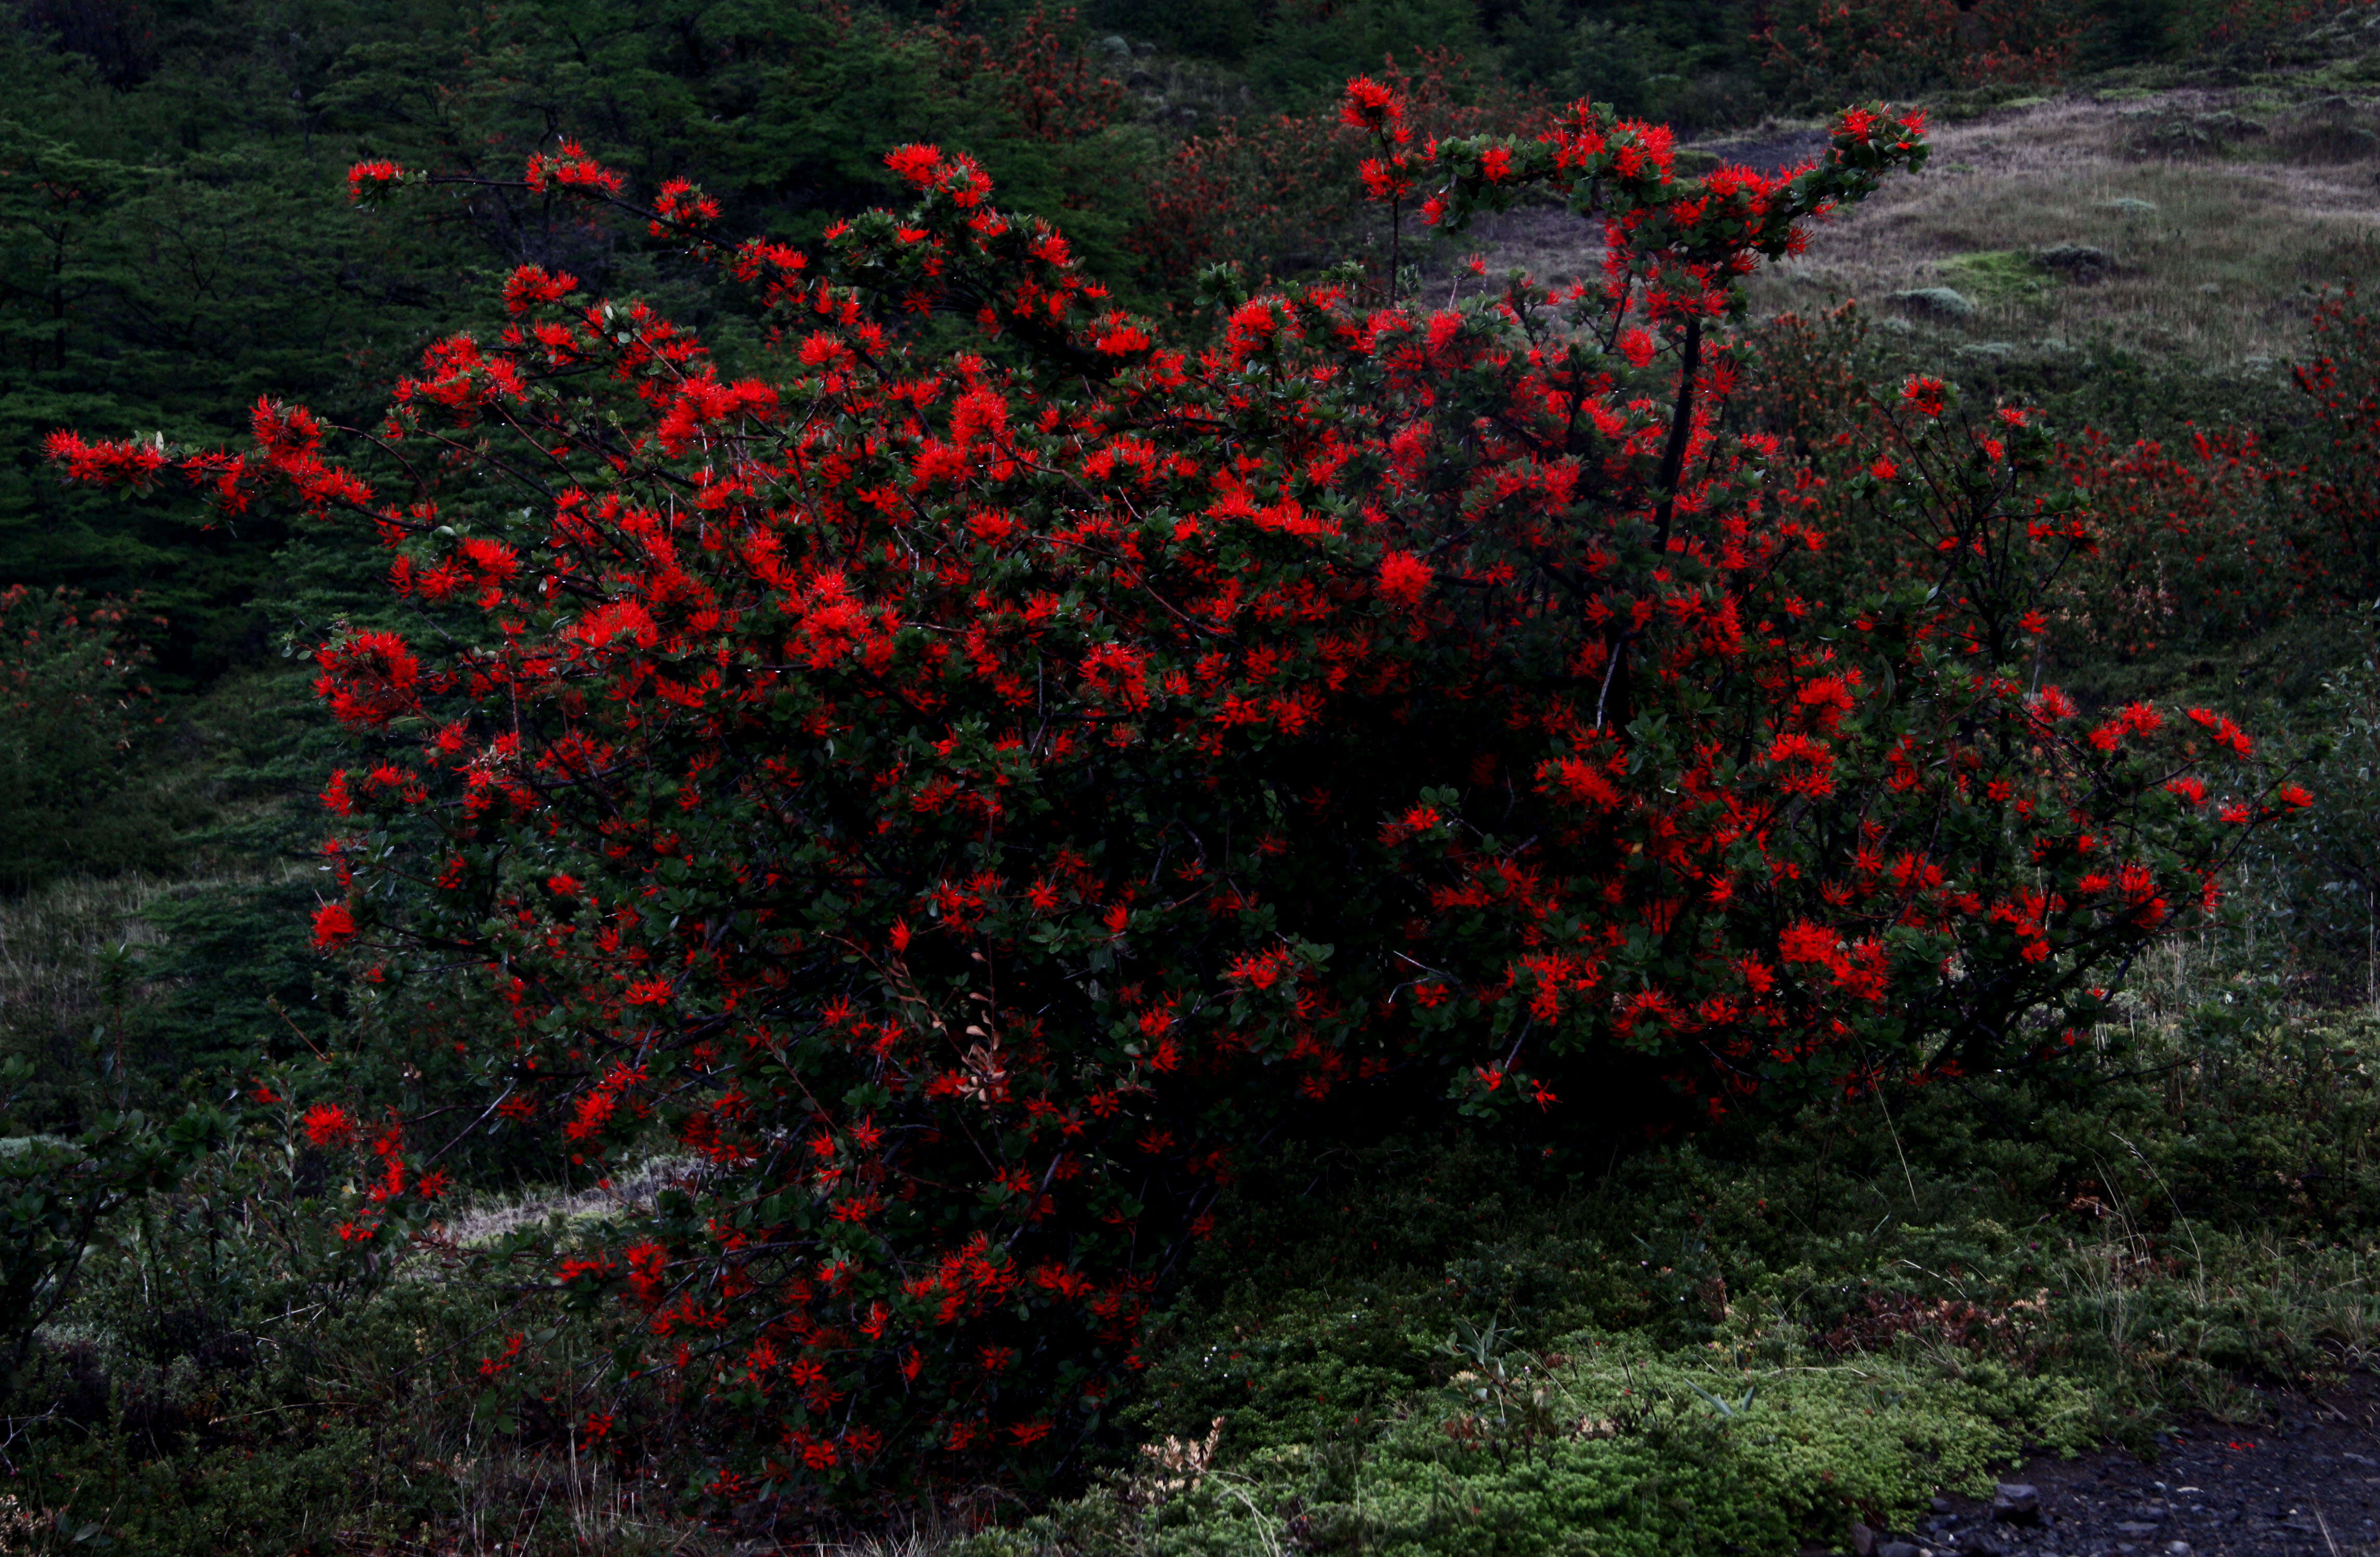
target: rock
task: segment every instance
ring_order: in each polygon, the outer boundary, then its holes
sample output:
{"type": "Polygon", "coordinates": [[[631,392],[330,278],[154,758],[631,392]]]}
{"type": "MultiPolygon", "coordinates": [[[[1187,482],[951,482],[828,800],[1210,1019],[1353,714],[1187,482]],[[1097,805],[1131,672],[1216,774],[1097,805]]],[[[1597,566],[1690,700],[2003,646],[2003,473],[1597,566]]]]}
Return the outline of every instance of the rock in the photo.
{"type": "Polygon", "coordinates": [[[2231,140],[2257,137],[2266,133],[2266,127],[2262,123],[2230,112],[2224,111],[2200,116],[2194,123],[2194,128],[2216,140],[2231,140]]]}
{"type": "Polygon", "coordinates": [[[1976,304],[1962,293],[1946,286],[1908,289],[1888,294],[1885,300],[1914,311],[1948,319],[1967,319],[1976,312],[1976,304]]]}
{"type": "Polygon", "coordinates": [[[2213,151],[2219,143],[2214,136],[2199,126],[2180,120],[2156,120],[2147,124],[2134,133],[2131,139],[2132,149],[2139,153],[2161,153],[2169,157],[2186,156],[2213,151]]]}
{"type": "Polygon", "coordinates": [[[2009,1557],[2012,1548],[2007,1536],[1988,1526],[1968,1531],[1957,1539],[1957,1550],[1968,1557],[2009,1557]]]}
{"type": "Polygon", "coordinates": [[[1878,1541],[1877,1533],[1861,1522],[1854,1522],[1850,1530],[1850,1542],[1856,1557],[1874,1557],[1878,1541]]]}
{"type": "Polygon", "coordinates": [[[2044,268],[2082,278],[2096,278],[2113,268],[2113,258],[2107,251],[2095,246],[2075,242],[2065,242],[2044,249],[2035,255],[2036,262],[2044,268]]]}
{"type": "Polygon", "coordinates": [[[2192,1557],[2192,1547],[2189,1542],[2176,1539],[2167,1544],[2165,1551],[2168,1557],[2192,1557]]]}
{"type": "Polygon", "coordinates": [[[2321,164],[2347,163],[2369,160],[2380,145],[2380,138],[2369,128],[2335,119],[2313,119],[2296,126],[2280,139],[2295,161],[2321,164]]]}
{"type": "Polygon", "coordinates": [[[2135,1521],[2123,1521],[2114,1527],[2119,1534],[2130,1538],[2136,1539],[2153,1536],[2157,1532],[2157,1525],[2135,1521]]]}
{"type": "Polygon", "coordinates": [[[1930,1511],[1938,1515],[1948,1515],[1953,1512],[1953,1505],[1947,1498],[1936,1497],[1929,1501],[1930,1511]]]}
{"type": "Polygon", "coordinates": [[[1992,1515],[1995,1520],[2012,1524],[2037,1525],[2041,1516],[2039,1494],[2034,1485],[2020,1483],[2002,1483],[1997,1485],[1992,1503],[1992,1515]]]}
{"type": "Polygon", "coordinates": [[[1921,1549],[1910,1541],[1891,1541],[1877,1549],[1876,1557],[1921,1557],[1921,1549]]]}

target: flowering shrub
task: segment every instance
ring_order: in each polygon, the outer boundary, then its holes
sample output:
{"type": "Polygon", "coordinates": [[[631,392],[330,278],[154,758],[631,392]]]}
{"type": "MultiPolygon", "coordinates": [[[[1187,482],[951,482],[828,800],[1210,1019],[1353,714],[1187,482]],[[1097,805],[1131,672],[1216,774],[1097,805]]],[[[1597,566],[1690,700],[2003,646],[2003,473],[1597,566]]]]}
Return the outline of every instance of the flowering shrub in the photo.
{"type": "Polygon", "coordinates": [[[2093,554],[2064,590],[2064,616],[2077,643],[2133,656],[2176,641],[2242,638],[2300,608],[2313,575],[2274,520],[2277,468],[2252,432],[2194,432],[2180,449],[2145,439],[2120,449],[2097,430],[2086,429],[2072,444],[2060,446],[2058,463],[2092,513],[2093,554]]]}
{"type": "Polygon", "coordinates": [[[90,601],[67,590],[39,591],[18,585],[0,589],[0,889],[18,889],[69,867],[77,857],[113,866],[123,852],[151,845],[155,821],[125,815],[113,802],[152,692],[140,676],[149,656],[133,634],[156,625],[116,600],[90,601]]]}
{"type": "MultiPolygon", "coordinates": [[[[509,327],[434,345],[378,431],[395,492],[334,460],[304,411],[260,405],[252,451],[172,455],[221,507],[280,501],[373,524],[391,549],[391,587],[440,624],[435,633],[347,632],[322,648],[320,688],[359,748],[325,790],[345,894],[316,933],[362,971],[361,999],[421,1001],[418,1040],[468,1056],[484,1092],[457,1117],[548,1132],[583,1174],[661,1134],[699,1164],[632,1235],[573,1253],[555,1281],[629,1306],[716,1448],[706,1487],[730,1502],[780,1483],[849,1491],[910,1467],[1043,1465],[1098,1426],[1135,1369],[1142,1313],[1254,1141],[1286,1115],[1375,1086],[1550,1122],[1638,1064],[1711,1111],[2054,1057],[2096,1013],[2100,972],[2213,903],[2216,865],[2276,801],[2233,774],[2251,740],[2218,714],[2131,708],[2098,723],[2013,677],[2009,560],[2038,518],[2002,501],[2044,441],[2022,418],[1912,432],[1943,487],[1954,591],[1905,592],[1857,611],[1804,594],[1800,571],[1826,544],[1778,440],[1721,433],[1742,273],[1925,152],[1921,116],[1846,111],[1822,160],[1787,176],[1673,176],[1668,132],[1578,103],[1541,137],[1412,140],[1395,90],[1355,81],[1344,112],[1373,145],[1375,190],[1450,228],[1534,187],[1604,225],[1605,280],[1551,290],[1522,280],[1463,308],[1366,308],[1331,285],[1247,298],[1196,356],[1111,305],[1049,224],[1001,211],[979,164],[924,145],[891,154],[917,205],[837,223],[816,255],[674,227],[768,302],[779,359],[769,378],[730,379],[682,326],[531,268],[508,283],[509,327]],[[972,322],[977,349],[937,352],[911,320],[972,322]]],[[[343,1235],[369,1244],[420,1215],[415,1124],[373,1125],[371,1186],[343,1235]]],[[[52,453],[86,480],[155,479],[127,447],[60,434],[52,453]]],[[[325,1147],[364,1133],[336,1110],[307,1121],[325,1147]]]]}
{"type": "Polygon", "coordinates": [[[2297,386],[2313,401],[2312,449],[2301,477],[2304,515],[2294,541],[2311,584],[2350,609],[2368,609],[2380,595],[2380,322],[2362,309],[2352,284],[2323,299],[2313,318],[2312,357],[2292,371],[2297,386]]]}
{"type": "MultiPolygon", "coordinates": [[[[1339,103],[1305,113],[1246,117],[1187,138],[1175,149],[1150,191],[1148,217],[1133,233],[1127,244],[1154,273],[1179,284],[1205,264],[1225,260],[1287,270],[1339,246],[1363,213],[1369,140],[1339,103]]],[[[1463,59],[1443,52],[1430,52],[1408,73],[1390,63],[1379,84],[1401,103],[1400,127],[1415,151],[1436,138],[1532,133],[1548,118],[1549,103],[1478,79],[1463,59]]]]}
{"type": "Polygon", "coordinates": [[[1810,0],[1764,12],[1756,39],[1767,50],[1767,69],[1781,86],[1807,96],[1854,91],[1912,92],[1929,88],[2056,81],[2071,67],[2087,22],[2037,0],[1985,0],[1961,6],[1955,0],[1924,0],[1914,5],[1876,4],[1874,0],[1810,0]]]}
{"type": "Polygon", "coordinates": [[[2282,39],[2277,36],[2335,18],[2350,18],[2369,7],[2372,0],[2192,0],[2176,7],[2164,25],[2167,45],[2178,51],[2198,50],[2212,45],[2261,45],[2268,55],[2282,39]]]}
{"type": "MultiPolygon", "coordinates": [[[[2298,371],[2302,383],[2319,388],[2307,459],[2296,466],[2248,429],[2187,430],[2184,438],[2119,443],[2090,426],[2048,446],[2046,456],[2011,468],[1999,503],[2027,507],[2040,522],[2030,528],[2029,578],[2010,601],[2015,617],[2038,609],[2059,653],[2132,657],[2181,642],[2235,641],[2291,617],[2331,610],[2380,590],[2380,569],[2366,571],[2368,529],[2354,519],[2380,420],[2349,385],[2372,378],[2377,355],[2336,303],[2317,316],[2317,341],[2333,348],[2298,371]]],[[[1852,596],[1912,577],[1949,578],[1964,567],[1941,522],[1912,514],[1911,499],[1938,500],[1946,490],[1923,458],[1912,465],[1915,435],[1937,423],[1955,397],[1946,384],[1921,376],[1897,391],[1876,383],[1882,360],[1867,350],[1864,323],[1853,304],[1814,319],[1786,312],[1754,332],[1750,422],[1788,439],[1809,462],[1801,478],[1832,541],[1817,567],[1838,595],[1852,596]],[[1897,481],[1862,480],[1883,468],[1898,472],[1897,481]]]]}
{"type": "Polygon", "coordinates": [[[1013,18],[995,36],[964,31],[951,25],[952,12],[941,13],[917,30],[942,56],[944,72],[956,87],[982,79],[994,84],[999,100],[1014,114],[1020,128],[1034,139],[1052,141],[1083,139],[1096,134],[1113,121],[1123,105],[1124,91],[1119,83],[1091,72],[1088,60],[1069,42],[1077,23],[1074,8],[1062,8],[1050,15],[1036,9],[1013,18]]]}
{"type": "Polygon", "coordinates": [[[2096,643],[2131,653],[2185,637],[2240,638],[2294,615],[2364,612],[2380,593],[2380,323],[2361,310],[2352,286],[2320,301],[2311,322],[2311,355],[2292,371],[2310,414],[2294,447],[2268,445],[2249,430],[2192,431],[2183,447],[2144,440],[2119,451],[2104,435],[2088,429],[2058,459],[2092,514],[2095,556],[2071,590],[2075,616],[2096,643]]]}

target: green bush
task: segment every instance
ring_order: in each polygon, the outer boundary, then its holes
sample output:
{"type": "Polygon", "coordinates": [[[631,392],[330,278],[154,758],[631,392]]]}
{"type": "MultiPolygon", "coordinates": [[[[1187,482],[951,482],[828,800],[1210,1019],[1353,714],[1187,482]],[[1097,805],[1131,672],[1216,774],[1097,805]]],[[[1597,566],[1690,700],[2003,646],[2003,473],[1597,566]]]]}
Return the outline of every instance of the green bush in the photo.
{"type": "Polygon", "coordinates": [[[115,869],[154,860],[164,849],[157,818],[126,800],[136,745],[148,721],[149,689],[140,677],[145,653],[134,637],[139,619],[119,602],[89,602],[63,589],[44,592],[16,584],[0,590],[0,892],[19,891],[72,869],[115,869]]]}

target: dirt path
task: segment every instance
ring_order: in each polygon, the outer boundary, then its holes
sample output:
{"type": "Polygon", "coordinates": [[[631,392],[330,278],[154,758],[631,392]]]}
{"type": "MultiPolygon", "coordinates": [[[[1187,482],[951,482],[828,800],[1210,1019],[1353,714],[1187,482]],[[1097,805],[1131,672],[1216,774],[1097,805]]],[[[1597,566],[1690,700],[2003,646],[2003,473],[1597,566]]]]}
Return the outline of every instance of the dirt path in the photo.
{"type": "Polygon", "coordinates": [[[1862,1557],[2346,1557],[2380,1552],[2380,1381],[2363,1375],[2344,1389],[2318,1399],[2277,1400],[2268,1423],[2252,1429],[2203,1419],[2179,1428],[2150,1464],[2125,1451],[2108,1451],[2072,1461],[2036,1460],[2009,1481],[2034,1490],[2030,1518],[2022,1490],[1994,1505],[1964,1499],[1937,1500],[1936,1514],[1913,1529],[1872,1538],[1862,1557]]]}

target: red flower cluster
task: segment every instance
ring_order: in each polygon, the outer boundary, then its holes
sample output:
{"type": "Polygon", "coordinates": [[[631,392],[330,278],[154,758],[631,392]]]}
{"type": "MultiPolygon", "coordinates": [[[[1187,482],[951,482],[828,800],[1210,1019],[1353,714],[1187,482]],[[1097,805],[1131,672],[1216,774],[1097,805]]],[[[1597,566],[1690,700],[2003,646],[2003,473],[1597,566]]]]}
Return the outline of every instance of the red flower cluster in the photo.
{"type": "Polygon", "coordinates": [[[320,1102],[309,1109],[302,1124],[310,1144],[319,1148],[347,1144],[357,1137],[357,1126],[352,1115],[342,1106],[320,1102]]]}
{"type": "Polygon", "coordinates": [[[938,12],[934,21],[918,26],[915,34],[940,55],[943,71],[955,87],[988,79],[1030,137],[1046,141],[1075,140],[1099,133],[1118,115],[1126,95],[1122,84],[1093,72],[1088,59],[1071,42],[1077,12],[1070,6],[1045,10],[1038,6],[991,28],[953,26],[954,13],[938,12]]]}
{"type": "Polygon", "coordinates": [[[137,440],[87,441],[73,432],[62,430],[52,433],[43,442],[43,456],[64,468],[69,480],[127,488],[136,492],[146,492],[171,462],[163,444],[137,440]]]}
{"type": "Polygon", "coordinates": [[[358,204],[370,204],[402,183],[406,172],[396,162],[382,159],[360,162],[351,167],[347,176],[349,201],[358,204]]]}
{"type": "Polygon", "coordinates": [[[2073,63],[2085,23],[2038,0],[1787,0],[1786,4],[1762,9],[1755,39],[1767,47],[1767,70],[1812,93],[1833,97],[1892,86],[1904,91],[1929,85],[1965,87],[2004,82],[2040,82],[2058,79],[2073,63]]]}
{"type": "Polygon", "coordinates": [[[578,141],[564,140],[554,152],[535,153],[528,158],[523,176],[528,188],[534,191],[563,190],[591,194],[618,195],[625,186],[623,175],[606,168],[587,154],[578,141]]]}
{"type": "Polygon", "coordinates": [[[1548,103],[1514,93],[1471,72],[1457,55],[1427,51],[1412,72],[1385,68],[1379,79],[1358,77],[1341,103],[1300,116],[1252,116],[1184,140],[1150,192],[1151,214],[1131,236],[1131,247],[1164,274],[1184,280],[1202,263],[1221,260],[1270,269],[1268,262],[1342,243],[1356,196],[1399,207],[1415,192],[1429,158],[1424,148],[1435,140],[1491,133],[1529,133],[1549,117],[1548,103]]]}

